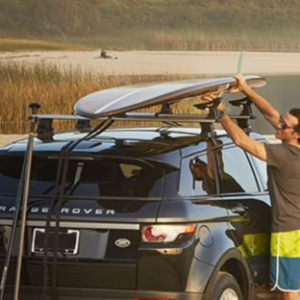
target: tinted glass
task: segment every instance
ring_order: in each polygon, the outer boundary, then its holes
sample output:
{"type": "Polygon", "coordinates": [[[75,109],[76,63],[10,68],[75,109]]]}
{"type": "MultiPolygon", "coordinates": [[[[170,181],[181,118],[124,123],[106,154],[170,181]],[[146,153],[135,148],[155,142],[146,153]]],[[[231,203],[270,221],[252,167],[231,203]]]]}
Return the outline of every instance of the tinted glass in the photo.
{"type": "Polygon", "coordinates": [[[196,156],[195,155],[189,157],[182,160],[181,174],[180,179],[179,196],[197,196],[212,195],[216,193],[216,188],[215,181],[208,176],[207,171],[208,160],[206,155],[196,156]]]}
{"type": "Polygon", "coordinates": [[[218,161],[219,168],[220,174],[220,193],[239,193],[244,192],[249,193],[258,192],[258,187],[254,176],[248,160],[244,151],[237,147],[233,147],[225,149],[216,151],[216,157],[218,161]]]}
{"type": "Polygon", "coordinates": [[[166,172],[166,176],[165,174],[164,179],[163,198],[166,199],[171,198],[178,197],[178,193],[179,187],[178,189],[180,174],[180,170],[170,170],[170,172],[166,172]]]}
{"type": "MultiPolygon", "coordinates": [[[[73,159],[69,161],[65,186],[65,194],[70,195],[92,197],[102,196],[121,197],[161,197],[164,174],[164,172],[169,173],[163,164],[155,163],[148,164],[144,162],[105,158],[101,160],[87,160],[73,159]]],[[[59,193],[59,188],[55,188],[54,184],[56,179],[58,163],[58,159],[52,159],[33,157],[30,185],[30,195],[54,195],[59,193]]],[[[15,195],[17,191],[23,160],[22,158],[10,157],[0,157],[0,194],[11,195],[15,195]]]]}

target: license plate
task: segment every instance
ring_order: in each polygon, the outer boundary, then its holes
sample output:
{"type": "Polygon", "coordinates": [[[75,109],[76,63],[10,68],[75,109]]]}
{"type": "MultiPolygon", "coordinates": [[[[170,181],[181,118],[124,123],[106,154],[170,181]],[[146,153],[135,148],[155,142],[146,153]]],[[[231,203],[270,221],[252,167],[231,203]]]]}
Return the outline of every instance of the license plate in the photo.
{"type": "MultiPolygon", "coordinates": [[[[65,255],[74,255],[78,254],[79,238],[79,230],[67,230],[61,231],[61,229],[58,233],[58,245],[57,250],[58,254],[61,253],[65,255]]],[[[36,228],[33,230],[33,234],[31,250],[32,253],[44,253],[44,249],[45,229],[41,228],[36,228]]],[[[47,253],[53,253],[54,246],[55,240],[55,230],[51,228],[48,234],[48,246],[47,253]]]]}

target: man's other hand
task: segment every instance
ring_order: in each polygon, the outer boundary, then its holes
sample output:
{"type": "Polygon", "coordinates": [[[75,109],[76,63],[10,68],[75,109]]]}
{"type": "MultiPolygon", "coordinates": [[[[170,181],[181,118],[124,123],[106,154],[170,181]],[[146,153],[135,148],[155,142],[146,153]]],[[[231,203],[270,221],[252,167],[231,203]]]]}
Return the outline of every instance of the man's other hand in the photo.
{"type": "MultiPolygon", "coordinates": [[[[222,97],[224,95],[224,91],[220,91],[222,92],[213,92],[205,94],[202,97],[201,95],[201,100],[202,100],[206,103],[212,103],[216,99],[222,97]]],[[[225,111],[225,108],[222,102],[220,102],[220,103],[217,107],[218,110],[221,111],[225,111]]]]}
{"type": "Polygon", "coordinates": [[[233,94],[233,93],[244,92],[249,88],[249,87],[246,81],[243,76],[239,75],[234,76],[233,77],[236,81],[237,83],[235,87],[231,88],[229,92],[233,94]]]}

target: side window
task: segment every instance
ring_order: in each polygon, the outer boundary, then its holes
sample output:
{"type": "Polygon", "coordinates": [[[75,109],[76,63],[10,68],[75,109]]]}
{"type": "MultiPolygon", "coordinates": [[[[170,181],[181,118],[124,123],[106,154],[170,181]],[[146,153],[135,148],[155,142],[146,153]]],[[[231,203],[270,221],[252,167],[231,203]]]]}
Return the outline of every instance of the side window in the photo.
{"type": "Polygon", "coordinates": [[[243,192],[248,193],[259,192],[258,187],[252,170],[248,160],[244,151],[237,147],[233,147],[216,151],[216,157],[218,162],[220,177],[220,191],[222,194],[227,193],[239,193],[243,192]]]}
{"type": "Polygon", "coordinates": [[[179,195],[184,196],[195,196],[212,195],[216,193],[215,180],[209,178],[207,171],[207,165],[208,163],[206,155],[195,156],[195,155],[183,159],[181,169],[179,191],[179,195]]]}
{"type": "Polygon", "coordinates": [[[265,192],[266,191],[268,190],[267,183],[268,178],[267,173],[267,164],[266,162],[259,159],[253,156],[251,156],[258,170],[260,178],[262,181],[265,192]]]}

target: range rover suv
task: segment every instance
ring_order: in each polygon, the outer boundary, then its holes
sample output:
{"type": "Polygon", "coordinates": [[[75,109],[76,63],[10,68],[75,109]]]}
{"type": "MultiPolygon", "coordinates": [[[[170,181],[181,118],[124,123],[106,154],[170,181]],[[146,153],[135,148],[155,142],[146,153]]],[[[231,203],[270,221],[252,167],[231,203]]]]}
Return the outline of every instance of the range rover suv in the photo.
{"type": "MultiPolygon", "coordinates": [[[[218,119],[212,106],[208,116],[172,114],[169,104],[180,99],[198,95],[211,90],[228,89],[235,83],[233,78],[224,79],[149,85],[145,87],[113,89],[90,95],[75,107],[76,116],[38,116],[35,109],[30,119],[33,125],[40,121],[34,139],[35,126],[31,127],[30,139],[17,142],[0,149],[0,262],[4,267],[1,288],[5,285],[5,295],[10,298],[14,289],[15,299],[40,299],[48,297],[55,299],[101,299],[228,300],[247,300],[271,296],[268,292],[270,215],[270,201],[267,189],[265,164],[234,145],[224,131],[211,128],[218,119]],[[113,122],[121,119],[151,120],[169,123],[161,126],[108,127],[113,122]],[[52,119],[77,119],[76,131],[53,133],[52,119]],[[146,99],[148,104],[162,102],[162,113],[136,115],[126,113],[132,108],[144,107],[146,99]],[[93,118],[100,118],[103,122],[95,129],[91,130],[89,120],[93,118]],[[180,126],[178,122],[200,122],[201,128],[180,126]],[[23,184],[23,205],[21,210],[16,199],[23,184]],[[16,226],[18,217],[22,211],[22,221],[20,226],[16,226]],[[110,122],[107,127],[104,121],[110,122]]],[[[252,117],[249,100],[243,99],[231,104],[244,107],[241,116],[235,117],[238,123],[254,139],[267,143],[261,135],[250,132],[248,120],[252,117]]],[[[263,79],[256,77],[246,77],[254,85],[262,85],[263,79]]]]}
{"type": "MultiPolygon", "coordinates": [[[[248,292],[255,292],[255,288],[268,283],[268,245],[270,206],[269,196],[266,189],[265,164],[235,146],[223,132],[218,132],[217,139],[219,145],[213,148],[215,163],[218,167],[215,192],[195,171],[195,167],[207,168],[209,158],[207,154],[208,143],[202,139],[198,128],[148,127],[110,129],[88,141],[80,143],[71,153],[64,188],[64,197],[60,207],[53,199],[59,194],[54,182],[61,151],[67,143],[82,136],[80,132],[55,134],[52,141],[35,138],[33,157],[22,273],[22,285],[21,294],[42,294],[45,268],[48,269],[48,283],[50,291],[54,283],[60,295],[96,297],[102,299],[199,299],[206,293],[210,299],[219,299],[223,293],[235,296],[239,299],[248,299],[248,292]],[[59,223],[60,238],[56,256],[57,266],[53,269],[55,218],[58,208],[61,212],[59,223]],[[44,241],[45,223],[51,206],[52,212],[47,260],[44,259],[44,241]],[[222,192],[222,183],[231,188],[222,192]]],[[[0,149],[0,205],[1,243],[0,252],[3,264],[9,238],[12,216],[15,211],[15,199],[27,141],[21,141],[0,149]]],[[[14,259],[9,272],[8,284],[14,285],[14,259]]],[[[263,137],[253,133],[253,138],[263,141],[263,137]]]]}

